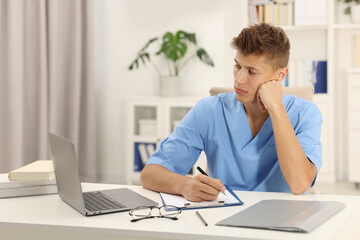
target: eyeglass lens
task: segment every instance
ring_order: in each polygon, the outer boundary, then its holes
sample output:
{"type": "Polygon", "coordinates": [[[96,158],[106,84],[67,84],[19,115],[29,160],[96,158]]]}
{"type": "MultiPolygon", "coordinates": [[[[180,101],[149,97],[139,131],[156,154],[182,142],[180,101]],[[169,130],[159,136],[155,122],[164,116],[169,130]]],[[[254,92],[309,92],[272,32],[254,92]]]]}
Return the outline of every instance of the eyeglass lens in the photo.
{"type": "Polygon", "coordinates": [[[132,215],[134,219],[150,217],[160,217],[175,218],[181,211],[182,210],[174,206],[151,207],[145,206],[141,206],[143,207],[138,207],[132,210],[131,209],[130,215],[132,215]],[[170,210],[171,211],[166,211],[166,209],[170,210]]]}

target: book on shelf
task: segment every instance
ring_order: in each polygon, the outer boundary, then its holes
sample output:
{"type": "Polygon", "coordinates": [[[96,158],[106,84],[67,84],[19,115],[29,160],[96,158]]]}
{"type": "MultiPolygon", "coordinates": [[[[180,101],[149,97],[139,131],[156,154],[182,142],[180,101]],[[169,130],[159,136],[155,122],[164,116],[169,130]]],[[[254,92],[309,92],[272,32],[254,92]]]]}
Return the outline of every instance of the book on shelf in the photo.
{"type": "Polygon", "coordinates": [[[134,167],[134,171],[141,171],[150,157],[155,151],[155,143],[135,143],[135,152],[134,167]]]}
{"type": "Polygon", "coordinates": [[[22,181],[9,181],[8,174],[0,174],[0,198],[7,198],[25,196],[29,196],[49,194],[53,194],[57,193],[57,186],[55,180],[22,181]]]}
{"type": "Polygon", "coordinates": [[[280,5],[279,3],[275,3],[273,7],[274,7],[275,11],[274,12],[274,18],[273,22],[274,20],[273,24],[277,25],[275,26],[280,26],[281,22],[280,23],[281,15],[282,15],[281,12],[280,5]]]}
{"type": "Polygon", "coordinates": [[[314,85],[314,93],[327,93],[327,61],[313,61],[313,70],[315,73],[315,80],[316,78],[314,85]]]}
{"type": "Polygon", "coordinates": [[[264,23],[264,5],[259,5],[258,7],[257,5],[258,15],[257,13],[258,18],[257,22],[260,23],[264,23]]]}
{"type": "Polygon", "coordinates": [[[142,144],[138,144],[138,150],[139,152],[142,165],[143,166],[145,166],[146,162],[147,162],[149,157],[148,156],[148,155],[146,151],[146,147],[144,143],[140,143],[142,144]]]}
{"type": "Polygon", "coordinates": [[[288,82],[288,86],[292,87],[297,86],[314,85],[314,93],[327,93],[327,60],[302,60],[295,62],[288,62],[288,77],[287,75],[288,82]]]}
{"type": "Polygon", "coordinates": [[[149,144],[145,147],[147,148],[147,152],[149,156],[150,157],[153,153],[154,155],[155,149],[155,148],[153,144],[149,144]]]}
{"type": "Polygon", "coordinates": [[[51,180],[55,179],[55,174],[52,160],[38,160],[34,162],[33,162],[22,167],[16,169],[10,172],[8,176],[10,181],[28,181],[47,180],[51,180]]]}
{"type": "Polygon", "coordinates": [[[360,34],[359,32],[356,36],[356,48],[355,46],[356,52],[356,67],[359,68],[360,68],[360,34]]]}
{"type": "Polygon", "coordinates": [[[294,0],[282,0],[278,1],[266,0],[259,1],[253,0],[249,0],[249,14],[250,24],[264,23],[268,23],[277,26],[292,26],[294,21],[293,19],[294,15],[293,12],[293,8],[294,0]]]}

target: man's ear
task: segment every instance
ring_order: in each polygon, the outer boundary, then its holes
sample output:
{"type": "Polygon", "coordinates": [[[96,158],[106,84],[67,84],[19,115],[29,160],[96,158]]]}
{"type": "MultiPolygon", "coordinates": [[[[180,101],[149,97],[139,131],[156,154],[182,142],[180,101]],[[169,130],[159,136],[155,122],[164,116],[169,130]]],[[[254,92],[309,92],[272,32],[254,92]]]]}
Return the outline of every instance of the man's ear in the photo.
{"type": "Polygon", "coordinates": [[[288,74],[288,69],[289,68],[285,67],[278,70],[277,78],[281,81],[285,79],[288,74]]]}

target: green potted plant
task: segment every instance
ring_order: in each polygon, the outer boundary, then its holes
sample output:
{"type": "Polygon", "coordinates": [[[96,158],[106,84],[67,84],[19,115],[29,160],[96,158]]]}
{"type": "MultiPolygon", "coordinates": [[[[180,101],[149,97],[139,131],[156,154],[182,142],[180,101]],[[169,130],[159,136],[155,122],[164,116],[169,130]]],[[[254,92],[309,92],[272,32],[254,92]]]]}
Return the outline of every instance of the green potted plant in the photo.
{"type": "Polygon", "coordinates": [[[158,75],[160,88],[159,93],[162,96],[174,96],[179,95],[180,83],[179,74],[192,59],[197,58],[202,62],[210,66],[214,66],[214,63],[206,51],[202,48],[197,46],[195,33],[190,33],[180,30],[174,34],[170,32],[166,32],[161,39],[157,37],[151,39],[141,48],[136,57],[131,63],[128,70],[133,70],[139,68],[140,64],[146,65],[147,62],[150,63],[158,75]],[[160,49],[154,53],[156,56],[163,57],[168,65],[167,69],[162,69],[157,66],[156,62],[154,62],[149,51],[150,46],[157,42],[160,46],[160,49]]]}
{"type": "Polygon", "coordinates": [[[344,13],[351,16],[351,19],[353,23],[360,23],[360,0],[338,0],[339,2],[343,2],[348,5],[347,6],[344,10],[344,13]]]}

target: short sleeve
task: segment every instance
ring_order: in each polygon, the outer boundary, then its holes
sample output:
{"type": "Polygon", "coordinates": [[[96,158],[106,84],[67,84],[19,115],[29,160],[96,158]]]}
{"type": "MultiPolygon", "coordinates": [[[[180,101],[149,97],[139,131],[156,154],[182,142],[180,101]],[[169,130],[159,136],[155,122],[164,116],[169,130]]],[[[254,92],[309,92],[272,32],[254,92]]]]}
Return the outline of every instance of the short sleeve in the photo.
{"type": "Polygon", "coordinates": [[[147,162],[147,164],[158,164],[163,166],[175,173],[186,175],[196,162],[201,152],[205,148],[201,131],[205,128],[202,125],[205,117],[203,113],[204,111],[203,101],[200,100],[186,115],[176,128],[174,132],[160,143],[157,149],[147,162]]]}
{"type": "MultiPolygon", "coordinates": [[[[317,170],[317,174],[318,174],[322,164],[322,145],[320,139],[321,135],[321,131],[323,119],[320,111],[316,105],[312,103],[308,103],[305,108],[301,111],[300,115],[300,119],[301,124],[296,132],[296,135],[300,144],[301,144],[303,150],[309,160],[316,166],[317,170]]],[[[313,182],[311,186],[315,183],[316,177],[315,177],[313,182]]]]}

